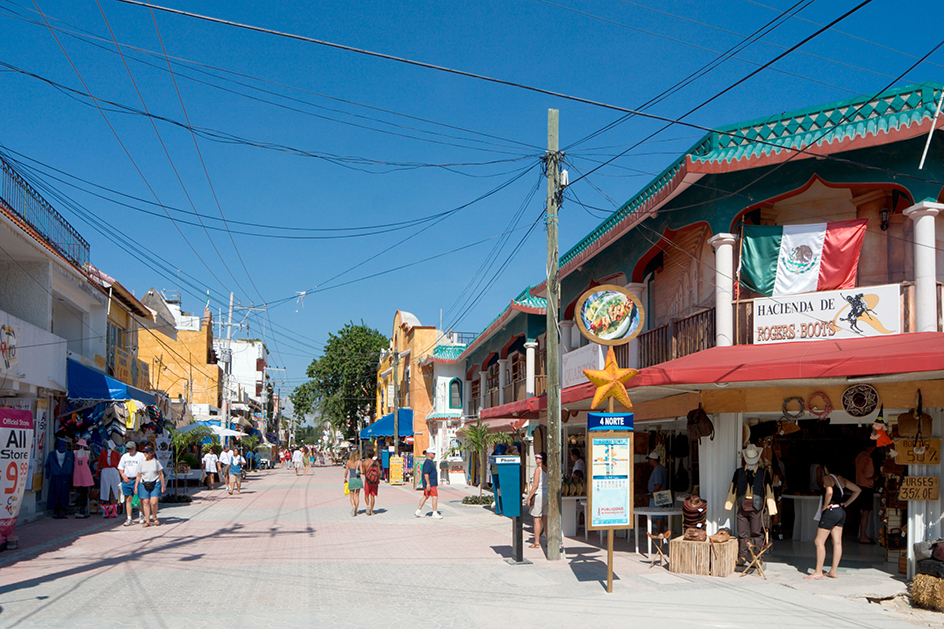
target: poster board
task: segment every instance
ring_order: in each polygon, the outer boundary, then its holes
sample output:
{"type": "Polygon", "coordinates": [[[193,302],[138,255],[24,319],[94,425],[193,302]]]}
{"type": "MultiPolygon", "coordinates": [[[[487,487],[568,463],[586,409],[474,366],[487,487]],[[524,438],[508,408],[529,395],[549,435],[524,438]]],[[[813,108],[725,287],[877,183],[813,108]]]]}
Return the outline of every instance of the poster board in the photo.
{"type": "Polygon", "coordinates": [[[7,539],[13,536],[17,519],[27,482],[33,483],[28,474],[34,424],[32,411],[26,410],[3,408],[0,411],[0,545],[5,545],[7,539]]]}
{"type": "Polygon", "coordinates": [[[909,476],[903,477],[899,492],[898,499],[901,501],[937,501],[939,498],[939,477],[935,476],[909,476]]]}
{"type": "Polygon", "coordinates": [[[403,458],[399,456],[391,456],[389,460],[389,481],[391,485],[403,485],[403,458]]]}
{"type": "Polygon", "coordinates": [[[915,442],[915,438],[899,438],[894,440],[894,448],[897,454],[895,458],[895,463],[899,465],[911,465],[934,464],[940,463],[940,446],[941,440],[937,438],[922,439],[919,443],[924,446],[924,453],[916,453],[914,448],[915,442]]]}
{"type": "Polygon", "coordinates": [[[588,413],[587,455],[588,485],[587,529],[592,530],[609,530],[633,528],[633,460],[634,446],[633,413],[588,413]]]}
{"type": "Polygon", "coordinates": [[[423,482],[422,467],[426,459],[424,456],[421,460],[417,460],[414,462],[413,479],[413,487],[415,490],[423,488],[423,482]]]}

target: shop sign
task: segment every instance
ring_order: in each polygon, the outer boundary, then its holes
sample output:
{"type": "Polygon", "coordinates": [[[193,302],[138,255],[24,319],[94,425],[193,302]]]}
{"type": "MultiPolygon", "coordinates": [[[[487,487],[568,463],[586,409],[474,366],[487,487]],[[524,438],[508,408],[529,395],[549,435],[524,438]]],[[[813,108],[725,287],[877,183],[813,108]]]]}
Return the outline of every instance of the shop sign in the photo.
{"type": "Polygon", "coordinates": [[[39,399],[36,404],[36,411],[34,419],[34,426],[33,445],[30,460],[30,469],[32,473],[32,491],[38,493],[42,491],[43,482],[46,435],[49,419],[49,400],[45,399],[39,399]]]}
{"type": "Polygon", "coordinates": [[[121,348],[115,347],[114,350],[115,357],[114,362],[114,377],[121,382],[134,386],[132,375],[132,364],[134,359],[131,354],[121,348]]]}
{"type": "Polygon", "coordinates": [[[0,408],[0,544],[5,544],[7,539],[13,535],[24,492],[28,481],[32,482],[28,475],[30,455],[33,437],[33,414],[27,410],[0,408]]]}
{"type": "Polygon", "coordinates": [[[13,325],[8,323],[2,323],[0,326],[0,371],[8,371],[13,368],[16,362],[17,346],[17,332],[13,325]]]}
{"type": "Polygon", "coordinates": [[[577,325],[582,334],[591,341],[598,344],[613,346],[628,343],[642,331],[645,318],[641,302],[636,295],[624,288],[616,285],[601,285],[589,289],[580,296],[575,307],[577,325]]]}
{"type": "Polygon", "coordinates": [[[585,369],[600,370],[604,365],[604,359],[603,346],[592,343],[583,347],[564,354],[562,358],[561,387],[566,388],[590,381],[583,372],[585,369]]]}
{"type": "Polygon", "coordinates": [[[149,377],[149,364],[136,358],[131,358],[131,379],[130,384],[135,387],[148,392],[151,388],[149,377]]]}
{"type": "Polygon", "coordinates": [[[633,434],[607,433],[590,434],[590,477],[588,497],[589,528],[595,530],[601,529],[632,528],[633,468],[633,434]]]}
{"type": "Polygon", "coordinates": [[[937,438],[922,439],[917,441],[917,448],[915,447],[916,441],[913,437],[905,439],[894,439],[894,447],[896,454],[895,463],[899,465],[911,465],[934,464],[940,463],[940,446],[941,440],[937,438]]]}
{"type": "Polygon", "coordinates": [[[171,454],[172,456],[171,439],[167,436],[164,435],[160,436],[156,436],[154,442],[156,457],[166,471],[172,467],[171,454]]]}
{"type": "Polygon", "coordinates": [[[937,501],[939,497],[939,478],[936,476],[910,476],[908,477],[903,477],[899,492],[898,499],[901,501],[937,501]]]}
{"type": "Polygon", "coordinates": [[[397,456],[391,456],[389,462],[389,477],[391,485],[403,485],[403,464],[404,462],[403,457],[397,456]]]}
{"type": "Polygon", "coordinates": [[[897,284],[867,287],[859,287],[843,290],[759,298],[753,300],[753,344],[759,344],[781,342],[823,340],[882,336],[900,333],[900,289],[897,284]]]}
{"type": "Polygon", "coordinates": [[[631,431],[634,429],[633,418],[633,413],[603,413],[589,412],[588,417],[587,430],[592,432],[620,430],[627,430],[631,431]]]}

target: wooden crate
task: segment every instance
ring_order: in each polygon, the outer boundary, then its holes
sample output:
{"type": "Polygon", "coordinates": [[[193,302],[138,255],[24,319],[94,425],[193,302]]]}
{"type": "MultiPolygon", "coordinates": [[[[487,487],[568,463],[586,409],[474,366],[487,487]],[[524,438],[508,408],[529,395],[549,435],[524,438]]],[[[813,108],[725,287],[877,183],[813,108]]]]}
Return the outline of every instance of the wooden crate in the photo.
{"type": "Polygon", "coordinates": [[[669,541],[669,571],[675,573],[708,576],[710,575],[710,561],[711,551],[709,542],[688,541],[679,537],[669,541]]]}
{"type": "Polygon", "coordinates": [[[711,550],[710,569],[710,575],[717,577],[726,577],[735,571],[738,553],[738,540],[735,538],[720,544],[710,543],[711,550]]]}

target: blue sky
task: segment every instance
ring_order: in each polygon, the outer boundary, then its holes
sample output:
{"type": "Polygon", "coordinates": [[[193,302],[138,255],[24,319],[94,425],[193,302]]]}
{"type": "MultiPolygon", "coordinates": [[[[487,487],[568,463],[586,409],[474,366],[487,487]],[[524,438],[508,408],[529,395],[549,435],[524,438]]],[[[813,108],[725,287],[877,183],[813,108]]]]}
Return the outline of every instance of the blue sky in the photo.
{"type": "MultiPolygon", "coordinates": [[[[154,14],[186,109],[184,113],[149,10],[109,0],[88,2],[36,0],[68,54],[68,60],[29,0],[0,1],[2,151],[91,244],[92,262],[141,296],[149,287],[182,292],[185,309],[201,312],[209,289],[213,311],[224,306],[231,289],[241,305],[271,303],[268,318],[254,312],[241,336],[260,338],[265,333],[284,393],[297,385],[328,335],[353,319],[389,334],[395,310],[403,308],[429,323],[469,332],[479,332],[523,287],[543,280],[546,244],[541,224],[518,246],[542,211],[546,187],[537,164],[545,145],[547,108],[559,108],[561,147],[567,147],[621,117],[614,111],[509,87],[158,11],[154,14]],[[123,47],[131,78],[111,40],[109,25],[123,47]],[[84,83],[101,104],[108,123],[85,94],[84,83]],[[378,226],[362,238],[337,238],[365,232],[340,230],[378,226]],[[489,260],[496,262],[485,275],[476,272],[489,260]],[[184,123],[200,129],[195,143],[184,123]],[[415,221],[454,210],[439,220],[415,221]],[[158,135],[143,111],[153,113],[158,135]]],[[[492,2],[168,2],[166,6],[476,73],[628,108],[639,107],[795,5],[780,0],[670,3],[587,0],[492,2]]],[[[836,27],[686,119],[710,127],[880,91],[940,41],[941,6],[931,2],[911,10],[892,0],[875,0],[836,27]]],[[[800,3],[801,11],[700,78],[651,107],[651,113],[677,118],[854,6],[854,1],[800,3]]],[[[613,211],[703,134],[698,130],[675,126],[574,186],[570,192],[586,204],[613,211]]],[[[663,126],[635,117],[567,151],[571,180],[663,126]]],[[[561,213],[561,251],[567,251],[604,216],[566,201],[561,213]]],[[[938,52],[896,84],[944,79],[944,52],[938,52]]]]}

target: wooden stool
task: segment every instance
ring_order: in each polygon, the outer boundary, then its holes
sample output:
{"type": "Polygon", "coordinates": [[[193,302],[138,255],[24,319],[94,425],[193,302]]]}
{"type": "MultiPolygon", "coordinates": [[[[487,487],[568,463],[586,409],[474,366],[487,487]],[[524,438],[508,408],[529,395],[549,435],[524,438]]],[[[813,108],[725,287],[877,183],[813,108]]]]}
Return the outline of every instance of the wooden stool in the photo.
{"type": "MultiPolygon", "coordinates": [[[[656,542],[655,547],[658,553],[659,565],[662,566],[664,561],[667,566],[669,562],[663,551],[662,546],[662,542],[671,538],[671,530],[670,530],[663,533],[656,535],[647,532],[649,539],[656,542]]],[[[655,561],[650,558],[650,569],[655,565],[655,561]]]]}
{"type": "Polygon", "coordinates": [[[741,577],[745,577],[753,567],[761,577],[762,576],[766,580],[762,564],[762,556],[771,548],[772,544],[769,542],[762,546],[758,546],[749,541],[748,540],[747,546],[752,558],[751,561],[742,573],[741,577]]]}

